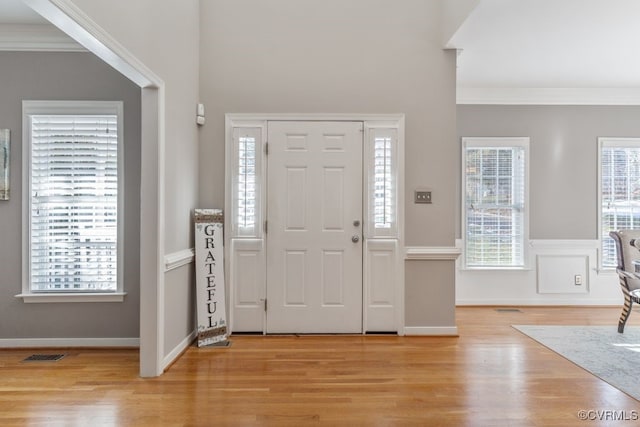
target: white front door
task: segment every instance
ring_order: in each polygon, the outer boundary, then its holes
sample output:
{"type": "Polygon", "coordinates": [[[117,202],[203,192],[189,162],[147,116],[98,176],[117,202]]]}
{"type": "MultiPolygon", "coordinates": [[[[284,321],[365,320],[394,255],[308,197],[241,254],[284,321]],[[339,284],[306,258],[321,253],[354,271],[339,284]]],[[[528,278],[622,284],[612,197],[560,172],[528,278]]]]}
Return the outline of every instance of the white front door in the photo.
{"type": "Polygon", "coordinates": [[[283,122],[268,123],[267,275],[267,333],[362,333],[362,162],[363,122],[283,122]]]}

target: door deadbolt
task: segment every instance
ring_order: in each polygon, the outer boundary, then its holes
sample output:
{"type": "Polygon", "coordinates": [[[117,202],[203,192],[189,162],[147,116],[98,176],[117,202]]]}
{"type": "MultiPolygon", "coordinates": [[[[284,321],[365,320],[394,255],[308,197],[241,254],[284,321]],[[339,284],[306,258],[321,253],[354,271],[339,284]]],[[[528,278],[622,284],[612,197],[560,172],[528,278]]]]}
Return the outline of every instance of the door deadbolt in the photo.
{"type": "Polygon", "coordinates": [[[360,226],[360,221],[358,220],[354,220],[353,223],[354,226],[356,227],[360,226]]]}

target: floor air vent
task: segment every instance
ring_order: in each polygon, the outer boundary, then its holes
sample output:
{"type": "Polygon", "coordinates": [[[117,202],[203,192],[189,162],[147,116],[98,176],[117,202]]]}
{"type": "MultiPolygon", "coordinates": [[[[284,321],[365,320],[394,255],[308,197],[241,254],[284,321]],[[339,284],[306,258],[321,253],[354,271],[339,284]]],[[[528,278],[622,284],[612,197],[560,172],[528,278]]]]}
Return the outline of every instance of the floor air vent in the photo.
{"type": "Polygon", "coordinates": [[[499,308],[495,310],[498,312],[517,312],[521,313],[522,312],[520,309],[514,308],[499,308]]]}
{"type": "Polygon", "coordinates": [[[61,359],[66,355],[63,354],[34,354],[24,359],[23,362],[50,362],[57,361],[61,359]]]}

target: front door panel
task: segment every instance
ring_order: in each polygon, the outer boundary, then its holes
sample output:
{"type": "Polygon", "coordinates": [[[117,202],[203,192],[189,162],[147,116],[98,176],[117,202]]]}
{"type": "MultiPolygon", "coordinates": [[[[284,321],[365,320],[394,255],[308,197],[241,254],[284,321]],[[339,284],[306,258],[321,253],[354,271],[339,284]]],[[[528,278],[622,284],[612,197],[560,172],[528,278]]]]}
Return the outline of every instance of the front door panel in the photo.
{"type": "Polygon", "coordinates": [[[363,134],[361,122],[269,122],[268,135],[267,266],[267,333],[361,333],[362,329],[362,151],[363,134]]]}

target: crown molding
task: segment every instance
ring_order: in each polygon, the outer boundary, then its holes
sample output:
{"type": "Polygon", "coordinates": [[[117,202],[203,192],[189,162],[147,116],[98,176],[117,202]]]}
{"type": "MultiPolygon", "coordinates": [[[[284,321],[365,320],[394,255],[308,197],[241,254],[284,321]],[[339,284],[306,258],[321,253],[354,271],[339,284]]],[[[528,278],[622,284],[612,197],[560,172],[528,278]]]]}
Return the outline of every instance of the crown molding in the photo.
{"type": "Polygon", "coordinates": [[[76,52],[86,52],[86,49],[51,24],[0,24],[0,51],[35,51],[76,52]]]}
{"type": "Polygon", "coordinates": [[[640,87],[618,88],[491,88],[469,87],[457,87],[457,105],[476,105],[480,104],[489,105],[622,105],[640,105],[640,87]]]}

